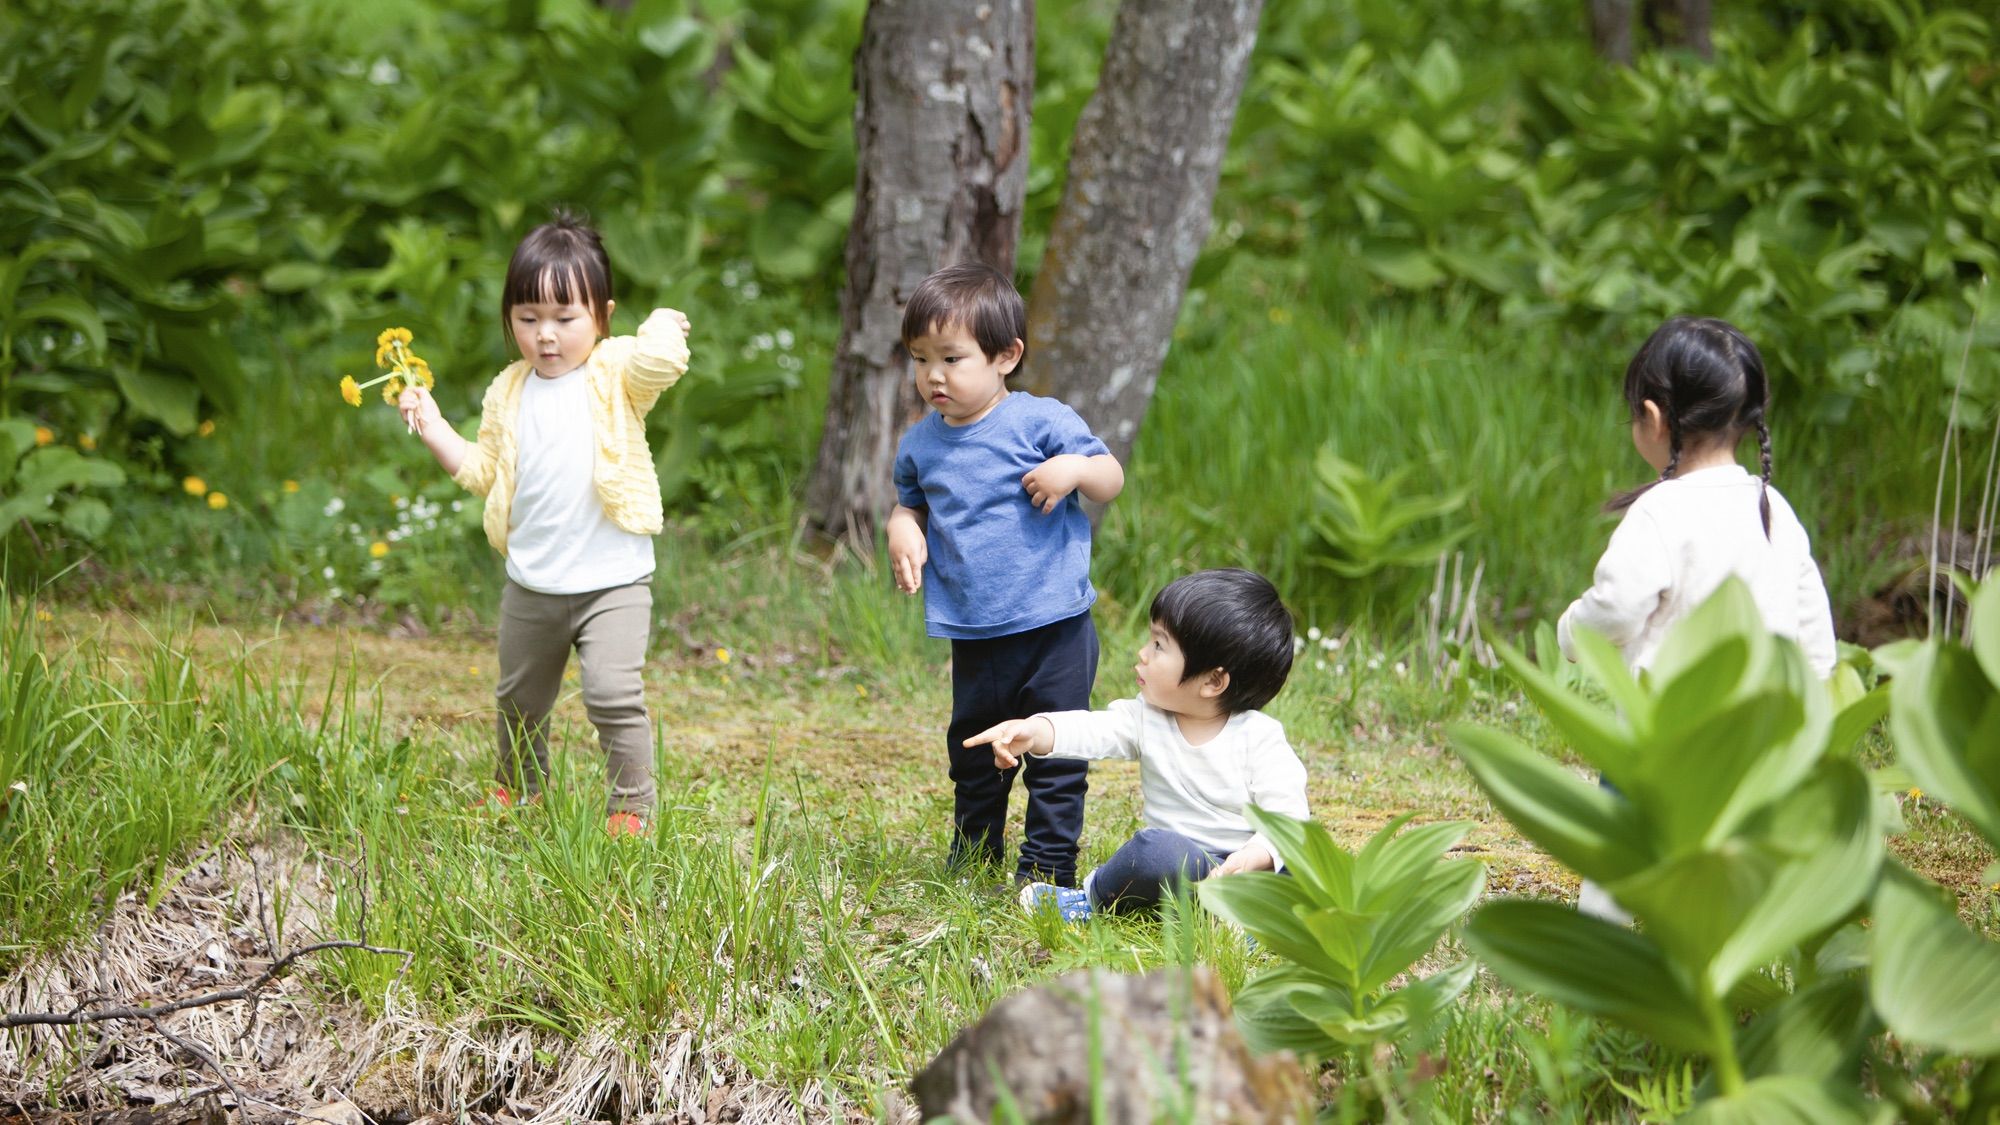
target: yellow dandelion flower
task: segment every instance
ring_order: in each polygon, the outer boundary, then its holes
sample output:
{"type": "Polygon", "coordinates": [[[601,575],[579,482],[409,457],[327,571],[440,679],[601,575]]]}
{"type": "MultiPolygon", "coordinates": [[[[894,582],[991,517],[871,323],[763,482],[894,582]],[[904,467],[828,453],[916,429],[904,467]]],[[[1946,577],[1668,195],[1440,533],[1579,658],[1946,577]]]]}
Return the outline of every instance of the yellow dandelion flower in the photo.
{"type": "Polygon", "coordinates": [[[731,652],[726,648],[718,648],[715,653],[716,658],[719,663],[726,664],[730,662],[731,658],[731,652]]]}
{"type": "Polygon", "coordinates": [[[182,483],[183,490],[191,496],[200,497],[205,495],[208,491],[208,487],[203,479],[197,476],[187,476],[182,483]]]}
{"type": "Polygon", "coordinates": [[[38,609],[35,614],[36,618],[39,622],[46,623],[50,622],[54,619],[52,613],[46,610],[38,609]]]}
{"type": "Polygon", "coordinates": [[[385,403],[392,405],[396,404],[405,387],[404,381],[398,376],[392,375],[388,379],[381,393],[385,403]]]}
{"type": "Polygon", "coordinates": [[[197,427],[197,435],[202,438],[210,437],[215,432],[216,426],[214,420],[202,420],[197,427]]]}
{"type": "Polygon", "coordinates": [[[37,446],[45,446],[51,444],[55,438],[53,431],[43,426],[35,426],[34,431],[34,441],[37,446]]]}
{"type": "Polygon", "coordinates": [[[409,329],[402,327],[391,327],[383,330],[378,336],[378,346],[386,348],[393,342],[398,342],[407,345],[413,342],[413,336],[409,329]]]}
{"type": "Polygon", "coordinates": [[[1290,309],[1280,306],[1274,306],[1267,311],[1270,322],[1275,325],[1286,325],[1292,323],[1293,315],[1290,309]]]}
{"type": "Polygon", "coordinates": [[[342,397],[349,405],[358,407],[361,402],[360,388],[353,376],[343,376],[340,383],[340,390],[342,397]]]}
{"type": "Polygon", "coordinates": [[[867,698],[869,694],[865,685],[857,683],[855,686],[857,697],[863,699],[867,698]]]}
{"type": "Polygon", "coordinates": [[[220,510],[226,508],[229,502],[226,494],[217,491],[208,493],[206,500],[209,508],[213,510],[220,510]]]}
{"type": "Polygon", "coordinates": [[[1907,797],[1912,800],[1920,800],[1923,796],[1923,792],[1920,788],[1912,787],[1907,792],[1907,797]]]}
{"type": "Polygon", "coordinates": [[[480,673],[480,668],[475,665],[467,667],[467,675],[478,676],[480,673]]]}
{"type": "Polygon", "coordinates": [[[91,451],[95,450],[97,446],[97,442],[93,435],[86,433],[82,433],[78,435],[77,441],[78,447],[85,451],[91,451]]]}
{"type": "Polygon", "coordinates": [[[299,481],[288,479],[281,484],[282,491],[287,494],[294,494],[300,491],[300,486],[299,481]]]}
{"type": "Polygon", "coordinates": [[[389,545],[385,541],[378,540],[370,543],[368,551],[371,558],[379,559],[387,555],[390,551],[389,545]]]}

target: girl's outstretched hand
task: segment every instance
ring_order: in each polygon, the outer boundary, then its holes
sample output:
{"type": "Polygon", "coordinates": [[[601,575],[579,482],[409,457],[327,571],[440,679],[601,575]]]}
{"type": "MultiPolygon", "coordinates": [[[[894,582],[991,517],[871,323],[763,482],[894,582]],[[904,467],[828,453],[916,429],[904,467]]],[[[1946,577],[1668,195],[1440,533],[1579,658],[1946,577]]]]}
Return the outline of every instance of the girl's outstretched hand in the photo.
{"type": "Polygon", "coordinates": [[[421,435],[425,433],[426,427],[433,421],[441,421],[441,413],[428,389],[421,386],[410,386],[403,391],[398,399],[397,406],[411,432],[421,435]]]}

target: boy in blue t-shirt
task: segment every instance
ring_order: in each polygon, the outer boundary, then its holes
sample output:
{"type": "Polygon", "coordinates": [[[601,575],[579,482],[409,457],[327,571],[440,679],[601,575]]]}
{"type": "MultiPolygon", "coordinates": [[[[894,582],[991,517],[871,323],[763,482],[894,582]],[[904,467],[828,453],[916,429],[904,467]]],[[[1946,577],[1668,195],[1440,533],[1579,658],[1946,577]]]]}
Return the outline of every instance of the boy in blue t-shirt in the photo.
{"type": "Polygon", "coordinates": [[[952,641],[953,710],[946,738],[955,795],[951,862],[1000,862],[1008,793],[1015,773],[1024,770],[1027,805],[1017,878],[1074,886],[1088,763],[1034,757],[1018,768],[996,771],[990,750],[964,747],[966,738],[1017,715],[1088,708],[1099,649],[1089,610],[1096,596],[1089,580],[1091,528],[1075,494],[1106,504],[1123,489],[1123,468],[1075,412],[1056,400],[1008,390],[1006,383],[1025,355],[1025,306],[1008,277],[981,263],[943,268],[922,281],[906,305],[901,332],[919,395],[935,408],[902,436],[893,470],[898,499],[886,529],[895,582],[905,594],[924,590],[927,633],[952,641]]]}

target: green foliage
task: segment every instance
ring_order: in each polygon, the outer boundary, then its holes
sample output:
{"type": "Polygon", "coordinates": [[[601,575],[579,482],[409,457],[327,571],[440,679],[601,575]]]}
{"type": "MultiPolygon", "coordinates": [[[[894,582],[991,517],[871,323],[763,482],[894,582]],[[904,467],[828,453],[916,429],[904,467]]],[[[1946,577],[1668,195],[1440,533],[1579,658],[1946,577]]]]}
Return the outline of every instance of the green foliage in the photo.
{"type": "Polygon", "coordinates": [[[1242,153],[1223,192],[1245,245],[1279,255],[1335,244],[1385,287],[1410,292],[1448,285],[1482,294],[1516,323],[1556,317],[1614,325],[1697,311],[1734,320],[1765,348],[1784,388],[1814,390],[1816,408],[1829,415],[1907,367],[1887,324],[1904,321],[1920,332],[1961,318],[1964,286],[2000,263],[2000,173],[1990,141],[2000,123],[2000,83],[1990,65],[2000,28],[1977,6],[1822,5],[1806,14],[1720,13],[1713,64],[1676,54],[1644,55],[1632,69],[1603,65],[1581,40],[1582,14],[1569,26],[1494,39],[1509,18],[1474,10],[1466,22],[1376,35],[1359,19],[1313,43],[1276,33],[1265,43],[1235,140],[1242,153]],[[1851,23],[1863,12],[1882,16],[1866,43],[1852,42],[1851,23]]]}
{"type": "Polygon", "coordinates": [[[1845,756],[1860,717],[1880,715],[1879,693],[1837,703],[1808,670],[1795,643],[1767,634],[1746,587],[1733,579],[1676,626],[1648,675],[1635,679],[1606,640],[1586,632],[1576,638],[1582,669],[1618,710],[1609,713],[1570,692],[1514,649],[1502,646],[1502,658],[1564,740],[1617,790],[1597,787],[1507,733],[1465,725],[1450,730],[1454,746],[1493,801],[1524,834],[1609,893],[1642,924],[1637,933],[1549,902],[1500,901],[1481,909],[1466,928],[1467,945],[1504,980],[1640,1031],[1663,1044],[1706,1054],[1715,1065],[1720,1098],[1695,1111],[1702,1120],[1855,1120],[1852,1089],[1839,1079],[1864,1029],[1854,1020],[1829,1019],[1859,986],[1821,960],[1830,939],[1865,904],[1883,860],[1883,813],[1864,773],[1845,756]],[[1791,993],[1768,971],[1779,962],[1802,987],[1828,973],[1833,991],[1791,993]],[[1762,1010],[1747,1028],[1736,1027],[1741,1010],[1762,1010]]]}
{"type": "Polygon", "coordinates": [[[1406,484],[1415,467],[1402,466],[1380,480],[1338,455],[1330,445],[1321,449],[1314,463],[1313,504],[1306,527],[1333,552],[1317,562],[1345,578],[1361,578],[1389,566],[1430,566],[1471,531],[1462,522],[1424,536],[1415,529],[1419,524],[1451,516],[1466,505],[1468,488],[1435,495],[1413,495],[1406,484]]]}
{"type": "Polygon", "coordinates": [[[1385,987],[1430,953],[1444,932],[1476,901],[1484,885],[1484,868],[1474,861],[1445,859],[1445,853],[1471,826],[1461,821],[1428,825],[1397,835],[1410,816],[1395,817],[1354,854],[1339,847],[1322,826],[1251,808],[1250,818],[1283,858],[1288,874],[1253,872],[1199,883],[1202,904],[1243,928],[1288,963],[1255,976],[1236,996],[1237,1021],[1253,1051],[1287,1049],[1320,1059],[1399,1039],[1431,1023],[1470,983],[1474,966],[1465,961],[1392,990],[1385,987]]]}

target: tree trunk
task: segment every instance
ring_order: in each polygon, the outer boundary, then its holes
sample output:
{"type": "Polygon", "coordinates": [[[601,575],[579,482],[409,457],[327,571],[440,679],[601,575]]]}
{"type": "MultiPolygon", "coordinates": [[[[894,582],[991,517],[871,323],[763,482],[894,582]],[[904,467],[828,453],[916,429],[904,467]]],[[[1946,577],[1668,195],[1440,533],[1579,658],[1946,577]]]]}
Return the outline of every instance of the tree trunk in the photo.
{"type": "Polygon", "coordinates": [[[925,409],[913,388],[900,340],[901,311],[915,285],[940,266],[975,259],[1012,274],[1026,177],[1033,68],[1033,0],[870,0],[855,63],[857,175],[854,212],[845,253],[847,277],[842,306],[842,334],[835,354],[825,428],[805,502],[809,519],[822,532],[868,538],[893,504],[892,463],[899,436],[925,409]]]}
{"type": "Polygon", "coordinates": [[[1052,393],[1076,409],[1121,460],[1127,456],[1150,401],[1171,338],[1187,279],[1210,231],[1212,198],[1255,38],[1262,0],[1124,0],[1118,10],[1097,89],[1080,117],[1073,141],[1067,182],[1029,302],[1026,384],[1038,393],[1052,393]]]}
{"type": "Polygon", "coordinates": [[[1635,5],[1639,0],[1586,0],[1592,41],[1597,54],[1605,60],[1629,66],[1634,58],[1633,22],[1635,5]]]}
{"type": "Polygon", "coordinates": [[[1658,0],[1658,6],[1669,25],[1661,31],[1662,43],[1691,51],[1704,60],[1711,59],[1713,55],[1711,32],[1711,0],[1658,0]]]}

